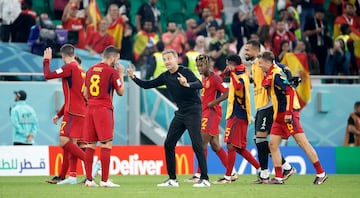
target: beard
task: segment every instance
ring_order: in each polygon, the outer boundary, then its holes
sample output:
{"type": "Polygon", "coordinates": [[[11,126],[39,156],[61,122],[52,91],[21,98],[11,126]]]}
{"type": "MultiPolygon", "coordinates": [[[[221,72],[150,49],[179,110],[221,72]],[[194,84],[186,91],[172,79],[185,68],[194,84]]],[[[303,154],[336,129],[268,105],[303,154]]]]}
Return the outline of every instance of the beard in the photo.
{"type": "Polygon", "coordinates": [[[247,58],[245,55],[245,59],[246,61],[250,61],[254,60],[254,57],[248,56],[247,58]]]}

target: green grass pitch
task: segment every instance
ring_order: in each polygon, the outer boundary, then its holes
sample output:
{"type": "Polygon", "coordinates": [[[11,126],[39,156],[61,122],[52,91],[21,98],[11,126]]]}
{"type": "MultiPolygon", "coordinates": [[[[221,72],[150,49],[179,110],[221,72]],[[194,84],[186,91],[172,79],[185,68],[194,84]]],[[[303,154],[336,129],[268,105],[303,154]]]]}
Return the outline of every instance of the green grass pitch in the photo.
{"type": "MultiPolygon", "coordinates": [[[[163,181],[168,177],[166,175],[156,176],[111,176],[112,181],[121,185],[120,188],[85,188],[82,184],[74,185],[61,185],[49,184],[44,181],[51,177],[0,177],[0,198],[24,197],[35,198],[48,197],[53,198],[57,197],[62,198],[74,198],[83,197],[90,198],[94,197],[99,198],[110,198],[114,197],[125,198],[134,198],[138,197],[155,198],[188,198],[193,197],[200,198],[221,197],[225,198],[236,197],[248,198],[255,197],[264,197],[268,198],[273,197],[277,198],[282,197],[292,198],[297,197],[305,198],[316,197],[322,198],[339,197],[349,198],[350,197],[360,197],[360,175],[352,175],[338,174],[336,175],[329,175],[328,181],[321,185],[312,185],[315,175],[297,175],[293,176],[283,185],[267,185],[263,184],[259,185],[250,183],[257,178],[255,175],[239,175],[238,181],[225,185],[213,185],[209,188],[194,188],[191,183],[184,183],[184,179],[189,178],[191,175],[178,175],[179,184],[179,188],[159,188],[155,185],[163,181]]],[[[210,180],[214,181],[223,175],[210,175],[210,180]]],[[[78,181],[84,179],[84,176],[79,176],[78,181]]],[[[99,175],[95,180],[99,183],[99,175]]]]}

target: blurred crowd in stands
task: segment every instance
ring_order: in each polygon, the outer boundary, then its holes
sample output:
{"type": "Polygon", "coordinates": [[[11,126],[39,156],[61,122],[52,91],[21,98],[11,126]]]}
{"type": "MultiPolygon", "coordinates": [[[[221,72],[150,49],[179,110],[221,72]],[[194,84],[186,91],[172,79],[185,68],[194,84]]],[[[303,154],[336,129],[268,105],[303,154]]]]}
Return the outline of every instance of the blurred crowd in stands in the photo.
{"type": "Polygon", "coordinates": [[[42,55],[44,47],[53,47],[55,54],[63,43],[70,43],[81,49],[88,50],[90,54],[101,54],[107,46],[114,45],[121,50],[121,58],[132,61],[138,70],[144,71],[143,78],[151,78],[154,74],[157,66],[163,64],[157,54],[163,50],[171,48],[178,51],[180,63],[196,70],[195,57],[199,54],[209,54],[212,59],[214,70],[220,73],[226,68],[226,56],[233,54],[239,54],[247,67],[251,64],[245,59],[243,46],[245,42],[251,39],[257,39],[262,45],[262,50],[272,50],[279,61],[284,63],[292,55],[298,58],[301,65],[307,69],[310,74],[329,75],[358,75],[360,64],[360,25],[359,20],[360,12],[359,1],[352,0],[346,1],[332,0],[324,8],[325,0],[261,0],[255,2],[273,2],[274,11],[269,13],[273,20],[267,24],[259,23],[263,17],[255,9],[261,9],[261,5],[255,4],[250,0],[240,0],[239,7],[232,17],[231,24],[225,24],[226,16],[224,6],[224,0],[201,0],[195,1],[176,0],[172,1],[158,0],[142,0],[136,1],[141,3],[136,12],[131,12],[134,1],[126,0],[109,0],[105,1],[85,0],[52,0],[52,11],[37,13],[32,9],[33,0],[0,0],[1,42],[19,42],[28,43],[31,49],[31,53],[42,55]],[[170,6],[178,11],[170,13],[170,6]],[[99,6],[104,8],[104,14],[99,10],[99,6]],[[61,23],[53,23],[59,19],[61,23]]]}

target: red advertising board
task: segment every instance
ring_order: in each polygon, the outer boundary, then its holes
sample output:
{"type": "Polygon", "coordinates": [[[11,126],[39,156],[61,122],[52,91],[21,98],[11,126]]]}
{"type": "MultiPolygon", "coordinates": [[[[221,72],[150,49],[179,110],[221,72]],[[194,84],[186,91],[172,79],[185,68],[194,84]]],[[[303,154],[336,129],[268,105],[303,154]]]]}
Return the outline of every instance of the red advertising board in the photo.
{"type": "MultiPolygon", "coordinates": [[[[154,175],[167,174],[164,147],[162,146],[114,146],[111,153],[110,166],[109,173],[112,175],[154,175]]],[[[177,174],[192,174],[194,169],[194,154],[191,146],[176,146],[176,156],[177,174]]],[[[60,171],[63,160],[63,152],[61,147],[55,146],[49,146],[50,171],[50,175],[58,175],[60,171]]],[[[77,168],[77,172],[80,176],[84,174],[83,164],[79,160],[77,168]]],[[[100,147],[97,147],[94,158],[94,162],[100,159],[100,147]]]]}

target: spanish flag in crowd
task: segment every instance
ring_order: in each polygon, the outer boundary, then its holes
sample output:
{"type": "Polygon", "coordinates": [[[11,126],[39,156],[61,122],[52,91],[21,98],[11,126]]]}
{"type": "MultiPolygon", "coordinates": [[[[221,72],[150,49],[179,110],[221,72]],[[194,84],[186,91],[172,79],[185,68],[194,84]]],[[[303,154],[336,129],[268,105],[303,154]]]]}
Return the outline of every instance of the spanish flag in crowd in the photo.
{"type": "Polygon", "coordinates": [[[111,23],[107,30],[107,33],[114,37],[115,46],[119,49],[121,49],[122,42],[124,29],[124,26],[121,15],[116,20],[111,23]]]}
{"type": "Polygon", "coordinates": [[[260,2],[254,7],[254,11],[258,19],[258,22],[259,26],[267,25],[271,25],[275,10],[275,0],[260,0],[260,2]]]}
{"type": "Polygon", "coordinates": [[[154,45],[159,41],[159,37],[155,32],[149,33],[144,32],[146,31],[140,30],[137,34],[135,39],[133,51],[134,53],[134,57],[136,61],[140,58],[141,54],[143,53],[146,48],[149,41],[153,43],[154,45]]]}
{"type": "Polygon", "coordinates": [[[287,65],[291,71],[292,75],[295,76],[300,76],[301,80],[301,82],[296,89],[296,93],[297,93],[301,109],[306,106],[306,104],[310,101],[311,97],[311,83],[310,74],[308,66],[308,61],[307,54],[305,53],[286,53],[283,58],[281,62],[283,64],[287,65]]]}
{"type": "Polygon", "coordinates": [[[93,33],[91,32],[96,32],[98,29],[98,25],[102,18],[101,13],[100,13],[98,5],[97,6],[96,0],[90,0],[88,8],[89,12],[89,15],[91,19],[91,25],[90,23],[87,27],[87,35],[91,35],[93,33]]]}
{"type": "Polygon", "coordinates": [[[360,32],[357,30],[353,28],[350,30],[352,30],[350,34],[350,38],[353,40],[354,46],[354,53],[355,55],[358,68],[360,68],[360,32]]]}

